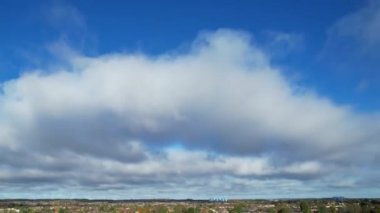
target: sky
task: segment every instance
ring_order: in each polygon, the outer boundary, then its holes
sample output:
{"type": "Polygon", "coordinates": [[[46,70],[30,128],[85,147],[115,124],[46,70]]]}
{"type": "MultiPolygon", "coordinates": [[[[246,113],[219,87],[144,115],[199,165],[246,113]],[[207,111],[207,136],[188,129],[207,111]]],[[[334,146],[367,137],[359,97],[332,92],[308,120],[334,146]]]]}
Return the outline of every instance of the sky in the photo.
{"type": "Polygon", "coordinates": [[[343,196],[348,197],[380,197],[380,15],[380,3],[375,0],[320,0],[300,1],[296,0],[186,1],[120,1],[60,0],[48,1],[4,0],[0,8],[0,198],[70,198],[115,199],[185,198],[206,199],[214,197],[237,198],[291,198],[343,196]]]}

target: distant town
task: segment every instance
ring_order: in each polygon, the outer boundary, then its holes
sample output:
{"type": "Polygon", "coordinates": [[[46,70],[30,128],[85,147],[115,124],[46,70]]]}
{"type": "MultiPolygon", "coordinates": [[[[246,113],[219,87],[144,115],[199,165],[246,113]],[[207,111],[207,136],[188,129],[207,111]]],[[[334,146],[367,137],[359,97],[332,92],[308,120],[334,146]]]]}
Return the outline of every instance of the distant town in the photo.
{"type": "Polygon", "coordinates": [[[262,213],[266,212],[271,213],[329,213],[380,213],[380,199],[349,199],[338,197],[336,198],[317,199],[261,200],[230,200],[224,199],[196,200],[189,199],[185,200],[158,199],[156,200],[87,200],[83,199],[69,200],[0,200],[0,213],[83,213],[87,212],[96,213],[154,213],[165,213],[169,212],[178,213],[249,213],[253,212],[262,213]]]}

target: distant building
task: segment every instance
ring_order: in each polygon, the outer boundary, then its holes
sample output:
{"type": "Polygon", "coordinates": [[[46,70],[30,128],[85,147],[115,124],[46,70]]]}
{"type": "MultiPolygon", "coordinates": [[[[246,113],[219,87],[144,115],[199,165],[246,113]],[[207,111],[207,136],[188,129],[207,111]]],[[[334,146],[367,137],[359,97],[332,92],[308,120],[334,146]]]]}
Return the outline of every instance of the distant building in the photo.
{"type": "Polygon", "coordinates": [[[228,202],[228,199],[224,197],[215,197],[217,198],[214,198],[208,199],[212,202],[228,202]]]}
{"type": "Polygon", "coordinates": [[[345,198],[343,197],[332,197],[332,200],[338,203],[339,203],[343,202],[345,198]]]}

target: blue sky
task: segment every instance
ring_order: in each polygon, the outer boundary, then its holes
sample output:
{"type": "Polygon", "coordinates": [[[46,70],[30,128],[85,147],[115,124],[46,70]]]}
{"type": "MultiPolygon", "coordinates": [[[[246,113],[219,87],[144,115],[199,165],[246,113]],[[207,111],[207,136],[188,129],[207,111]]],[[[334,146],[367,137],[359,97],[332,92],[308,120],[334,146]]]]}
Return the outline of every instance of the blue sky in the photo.
{"type": "Polygon", "coordinates": [[[130,193],[127,198],[180,197],[208,198],[214,196],[256,198],[329,196],[378,197],[380,193],[378,165],[380,128],[379,111],[380,76],[379,72],[380,22],[380,4],[375,1],[346,0],[278,1],[107,1],[7,1],[0,4],[0,90],[0,145],[3,154],[0,158],[0,174],[2,197],[32,197],[35,192],[40,192],[41,197],[79,197],[102,198],[103,192],[108,192],[108,198],[122,198],[126,192],[130,193]],[[92,177],[85,177],[80,174],[85,169],[92,177]],[[269,186],[277,186],[280,192],[269,186]]]}
{"type": "Polygon", "coordinates": [[[21,1],[7,1],[1,5],[1,25],[4,29],[1,35],[1,43],[2,49],[0,53],[5,60],[0,64],[2,80],[16,76],[25,68],[34,67],[35,60],[44,61],[46,51],[44,47],[48,44],[62,39],[72,47],[86,54],[95,55],[112,52],[129,51],[141,51],[147,54],[153,55],[175,49],[192,41],[195,36],[202,30],[215,30],[221,28],[227,28],[243,30],[253,34],[258,43],[270,43],[270,32],[295,34],[301,37],[300,48],[295,52],[283,53],[280,58],[273,59],[280,65],[286,67],[291,74],[298,73],[302,76],[302,81],[322,94],[331,97],[337,102],[343,104],[350,104],[359,110],[376,110],[379,106],[379,101],[375,98],[379,89],[378,75],[376,70],[377,58],[371,59],[367,55],[360,53],[347,54],[348,50],[344,47],[330,48],[326,52],[334,51],[331,55],[325,54],[324,49],[329,38],[328,32],[334,24],[346,15],[356,12],[367,5],[367,1],[350,0],[345,2],[335,1],[284,1],[280,2],[272,1],[246,1],[232,2],[228,1],[188,2],[167,1],[161,2],[132,2],[118,1],[93,3],[89,1],[78,1],[74,4],[58,1],[48,3],[44,1],[29,2],[21,1]],[[53,7],[73,7],[72,16],[79,16],[74,18],[49,17],[49,10],[53,7]],[[33,54],[33,59],[29,58],[28,53],[33,54]]]}

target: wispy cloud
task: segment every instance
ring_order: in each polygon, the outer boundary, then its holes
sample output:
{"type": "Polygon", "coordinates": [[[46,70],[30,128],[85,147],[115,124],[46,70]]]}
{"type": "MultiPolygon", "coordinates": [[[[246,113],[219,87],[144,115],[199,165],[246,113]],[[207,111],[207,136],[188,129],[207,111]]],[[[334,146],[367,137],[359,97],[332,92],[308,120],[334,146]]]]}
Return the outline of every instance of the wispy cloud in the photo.
{"type": "MultiPolygon", "coordinates": [[[[380,66],[380,54],[379,50],[380,44],[380,2],[371,0],[368,1],[363,1],[363,7],[344,16],[331,25],[327,32],[327,38],[323,48],[319,56],[319,62],[327,67],[331,71],[333,75],[337,75],[346,85],[350,85],[347,89],[347,93],[357,97],[358,94],[365,95],[369,97],[376,96],[376,90],[379,90],[380,71],[376,68],[380,66]]],[[[372,106],[378,106],[379,102],[375,99],[372,106]]]]}
{"type": "Polygon", "coordinates": [[[366,6],[359,10],[345,16],[339,20],[331,27],[329,31],[330,39],[349,39],[353,42],[358,42],[360,46],[362,51],[370,52],[379,47],[380,43],[380,29],[379,25],[380,21],[380,4],[378,1],[370,0],[366,6]]]}
{"type": "Polygon", "coordinates": [[[52,29],[56,31],[56,37],[52,41],[48,41],[47,47],[47,51],[59,57],[61,57],[68,49],[73,48],[79,52],[96,52],[96,40],[97,42],[96,34],[92,32],[89,28],[87,24],[86,17],[82,14],[80,10],[68,1],[62,0],[58,1],[54,1],[46,5],[42,12],[44,22],[52,29]],[[55,46],[60,46],[65,47],[61,50],[55,46]]]}
{"type": "Polygon", "coordinates": [[[266,39],[265,39],[263,47],[266,53],[272,57],[283,57],[295,52],[299,52],[303,50],[305,46],[304,41],[304,36],[300,33],[290,33],[274,31],[269,31],[267,30],[262,33],[266,39]]]}
{"type": "Polygon", "coordinates": [[[81,33],[87,30],[87,26],[85,18],[83,14],[74,6],[66,1],[55,1],[51,4],[47,5],[45,15],[45,19],[50,25],[50,26],[63,33],[73,33],[76,31],[81,31],[81,33]]]}

